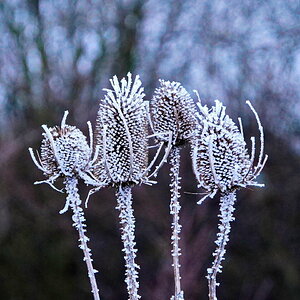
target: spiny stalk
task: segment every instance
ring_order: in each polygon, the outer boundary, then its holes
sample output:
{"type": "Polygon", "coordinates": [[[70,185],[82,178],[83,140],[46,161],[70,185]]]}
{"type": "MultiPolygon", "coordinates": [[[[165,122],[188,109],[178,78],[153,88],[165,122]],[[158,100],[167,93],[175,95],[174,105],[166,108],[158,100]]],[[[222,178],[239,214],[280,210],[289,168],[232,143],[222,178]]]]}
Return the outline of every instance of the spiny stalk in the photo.
{"type": "Polygon", "coordinates": [[[126,277],[125,281],[127,285],[128,294],[130,300],[137,300],[141,298],[138,294],[139,283],[138,280],[138,272],[139,266],[135,262],[136,254],[137,250],[135,247],[135,220],[133,213],[132,202],[132,194],[131,187],[127,186],[123,187],[120,185],[116,193],[117,202],[118,204],[116,209],[120,211],[119,215],[121,227],[121,237],[123,244],[124,248],[123,248],[125,263],[126,271],[125,273],[126,277]]]}
{"type": "Polygon", "coordinates": [[[78,185],[78,180],[73,177],[67,177],[64,182],[67,193],[67,200],[73,212],[72,220],[74,221],[73,225],[79,233],[79,248],[83,251],[84,255],[84,260],[86,264],[88,271],[88,275],[92,289],[93,297],[94,295],[94,300],[100,300],[99,291],[96,280],[95,275],[98,271],[94,269],[92,264],[93,260],[91,256],[91,251],[87,244],[89,238],[85,234],[87,230],[86,229],[85,219],[83,210],[80,206],[81,202],[78,192],[77,183],[78,185]]]}
{"type": "Polygon", "coordinates": [[[173,219],[171,227],[172,231],[171,239],[172,249],[171,253],[172,253],[174,275],[175,287],[175,292],[174,296],[172,296],[171,300],[183,300],[183,291],[181,290],[181,286],[180,279],[181,281],[180,270],[180,262],[179,258],[181,254],[181,250],[179,246],[181,227],[179,223],[179,214],[181,207],[179,202],[180,194],[180,179],[179,175],[180,163],[180,150],[178,147],[174,147],[171,151],[170,156],[170,162],[171,166],[170,171],[171,182],[170,186],[171,190],[170,213],[172,215],[173,219]]]}
{"type": "Polygon", "coordinates": [[[224,256],[226,252],[225,248],[229,240],[229,235],[231,228],[231,222],[234,221],[233,213],[235,209],[234,204],[236,200],[236,192],[232,192],[221,195],[220,200],[220,215],[219,213],[220,222],[218,226],[219,231],[216,242],[217,247],[213,255],[215,258],[211,268],[207,269],[208,275],[207,275],[209,290],[209,300],[217,300],[216,291],[216,287],[219,285],[216,280],[217,274],[222,272],[222,268],[221,263],[224,259],[224,256]]]}

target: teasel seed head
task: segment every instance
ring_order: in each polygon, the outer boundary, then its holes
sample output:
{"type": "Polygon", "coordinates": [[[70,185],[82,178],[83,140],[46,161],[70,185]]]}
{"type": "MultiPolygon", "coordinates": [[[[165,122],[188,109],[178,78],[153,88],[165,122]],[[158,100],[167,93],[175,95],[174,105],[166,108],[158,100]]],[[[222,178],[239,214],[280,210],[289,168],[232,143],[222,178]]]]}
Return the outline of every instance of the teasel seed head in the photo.
{"type": "Polygon", "coordinates": [[[112,89],[104,89],[106,92],[104,99],[100,100],[100,104],[96,124],[96,128],[97,132],[96,141],[99,146],[98,165],[94,172],[96,177],[100,180],[109,180],[111,185],[128,184],[135,184],[140,183],[145,175],[145,171],[148,163],[148,143],[147,139],[148,131],[148,122],[146,105],[143,99],[145,96],[141,81],[137,75],[132,82],[132,75],[128,72],[126,81],[125,77],[119,82],[115,75],[111,81],[112,89]]]}
{"type": "Polygon", "coordinates": [[[196,115],[197,110],[194,102],[184,87],[178,82],[173,81],[173,82],[163,80],[159,80],[160,84],[160,87],[156,88],[150,105],[150,109],[153,125],[153,130],[157,135],[157,139],[161,141],[167,142],[166,132],[171,132],[172,136],[172,145],[177,146],[183,145],[193,137],[195,130],[199,123],[197,122],[196,115]]]}
{"type": "Polygon", "coordinates": [[[89,181],[94,182],[94,180],[89,174],[93,168],[92,149],[92,130],[91,125],[88,121],[90,135],[90,144],[87,143],[86,136],[79,129],[74,126],[68,125],[66,123],[66,119],[68,115],[68,110],[64,114],[64,115],[60,126],[56,126],[48,128],[46,125],[42,125],[43,130],[44,128],[43,138],[41,146],[41,154],[37,154],[37,159],[35,156],[32,148],[28,149],[35,164],[43,173],[49,179],[37,182],[34,184],[47,183],[57,190],[53,184],[56,179],[60,177],[64,178],[67,177],[82,177],[86,182],[89,181]]]}
{"type": "Polygon", "coordinates": [[[257,165],[254,167],[255,151],[255,138],[251,137],[252,145],[251,155],[249,155],[243,133],[241,119],[239,119],[240,125],[240,129],[225,112],[226,108],[220,101],[216,100],[215,105],[211,110],[199,103],[200,114],[198,115],[199,121],[202,125],[202,129],[199,133],[197,138],[193,139],[192,144],[192,153],[193,169],[200,186],[206,190],[208,194],[197,203],[201,203],[208,196],[212,198],[218,190],[224,193],[233,191],[241,187],[252,186],[264,186],[255,182],[255,178],[259,175],[263,168],[267,159],[267,155],[264,156],[264,137],[263,130],[258,115],[249,101],[247,103],[255,115],[260,131],[260,141],[261,147],[257,165]]]}

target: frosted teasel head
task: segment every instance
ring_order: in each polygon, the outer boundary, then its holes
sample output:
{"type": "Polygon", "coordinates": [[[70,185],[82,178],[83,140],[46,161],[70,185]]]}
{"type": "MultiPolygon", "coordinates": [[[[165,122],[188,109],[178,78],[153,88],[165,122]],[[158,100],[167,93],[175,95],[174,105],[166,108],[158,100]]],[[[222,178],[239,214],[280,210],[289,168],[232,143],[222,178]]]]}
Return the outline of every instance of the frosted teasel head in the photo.
{"type": "MultiPolygon", "coordinates": [[[[74,126],[68,125],[66,123],[66,119],[68,115],[68,111],[65,112],[60,126],[56,126],[48,128],[47,125],[41,125],[44,131],[40,155],[37,151],[37,159],[31,147],[29,149],[32,159],[35,164],[43,173],[48,179],[43,181],[35,182],[35,184],[46,183],[55,189],[59,191],[54,185],[55,180],[62,176],[62,178],[69,177],[81,177],[87,182],[89,181],[94,182],[91,172],[94,166],[95,158],[92,157],[92,130],[90,122],[88,122],[90,137],[90,144],[87,143],[86,137],[79,129],[74,126]]],[[[96,150],[95,157],[97,154],[96,150]]]]}
{"type": "Polygon", "coordinates": [[[239,128],[225,112],[226,108],[220,101],[216,100],[216,105],[209,110],[206,106],[203,106],[199,103],[200,114],[198,115],[199,121],[203,126],[198,137],[193,140],[192,145],[192,154],[193,168],[200,187],[204,188],[208,194],[197,203],[200,204],[205,198],[209,197],[213,198],[217,191],[224,193],[233,191],[241,187],[254,186],[262,187],[265,185],[255,182],[256,177],[260,174],[266,162],[268,156],[264,154],[264,137],[263,128],[257,113],[249,101],[246,102],[250,107],[256,118],[260,133],[260,149],[257,164],[254,166],[255,154],[255,138],[251,136],[251,141],[252,145],[251,154],[249,154],[244,137],[241,119],[239,118],[239,128]]]}
{"type": "Polygon", "coordinates": [[[104,89],[106,92],[104,99],[100,100],[100,104],[96,124],[97,135],[96,136],[96,141],[99,148],[99,154],[97,160],[98,166],[94,171],[95,176],[99,179],[100,182],[107,181],[111,186],[145,183],[151,184],[149,178],[155,173],[148,174],[155,161],[152,161],[148,166],[148,114],[146,101],[142,100],[145,96],[141,81],[137,75],[133,81],[131,73],[127,73],[127,78],[123,78],[120,82],[115,75],[110,81],[112,89],[104,89]]]}
{"type": "Polygon", "coordinates": [[[153,130],[156,134],[158,140],[166,142],[167,140],[166,133],[171,131],[172,139],[172,145],[176,146],[180,146],[184,144],[194,136],[195,130],[199,123],[197,122],[196,115],[196,106],[189,93],[182,86],[179,82],[171,81],[159,80],[160,84],[160,87],[156,88],[151,102],[150,109],[153,125],[152,123],[153,130]]]}

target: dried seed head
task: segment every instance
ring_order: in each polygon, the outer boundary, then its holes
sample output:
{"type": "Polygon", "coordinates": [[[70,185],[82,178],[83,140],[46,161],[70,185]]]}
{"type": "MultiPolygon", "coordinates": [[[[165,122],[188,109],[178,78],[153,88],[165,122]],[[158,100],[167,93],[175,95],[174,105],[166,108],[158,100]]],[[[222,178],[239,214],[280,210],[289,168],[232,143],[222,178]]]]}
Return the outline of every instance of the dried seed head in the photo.
{"type": "Polygon", "coordinates": [[[58,173],[65,176],[71,176],[79,171],[83,171],[87,166],[90,159],[91,151],[88,145],[86,138],[80,130],[74,126],[65,125],[64,127],[59,127],[57,126],[49,128],[43,135],[44,137],[42,141],[41,152],[41,163],[46,171],[45,175],[52,176],[58,173]]]}
{"type": "Polygon", "coordinates": [[[200,117],[200,121],[203,127],[201,132],[197,138],[192,141],[192,154],[194,171],[200,186],[207,190],[209,196],[213,197],[218,190],[222,192],[228,192],[238,188],[249,185],[262,186],[253,181],[260,173],[265,163],[267,156],[262,161],[263,151],[263,133],[261,125],[257,115],[250,103],[248,103],[253,111],[255,112],[261,133],[261,149],[257,166],[253,167],[254,155],[254,138],[252,138],[252,152],[251,157],[248,153],[244,139],[243,133],[238,128],[229,116],[225,114],[225,107],[218,99],[215,106],[209,111],[207,107],[200,106],[201,113],[200,117]]]}
{"type": "Polygon", "coordinates": [[[106,178],[110,178],[112,184],[129,183],[136,183],[140,182],[147,167],[148,160],[147,137],[148,126],[147,119],[147,112],[145,104],[143,100],[144,95],[141,81],[137,75],[132,83],[132,75],[128,72],[127,79],[123,78],[120,83],[115,75],[111,81],[110,79],[113,90],[108,89],[104,89],[107,93],[100,103],[96,124],[97,136],[97,143],[100,149],[98,159],[98,166],[95,170],[95,174],[101,181],[106,178]]]}
{"type": "MultiPolygon", "coordinates": [[[[66,125],[66,119],[69,111],[66,111],[63,117],[60,127],[58,126],[48,128],[46,125],[41,125],[44,130],[42,143],[41,148],[41,154],[37,154],[38,160],[35,155],[32,148],[28,148],[32,159],[35,164],[44,174],[49,179],[37,182],[34,184],[47,183],[53,188],[57,190],[53,184],[56,179],[60,177],[82,177],[89,185],[91,181],[94,184],[94,179],[90,177],[89,173],[93,167],[93,162],[91,159],[91,154],[92,144],[88,145],[86,138],[80,130],[74,126],[66,125]]],[[[90,134],[92,137],[92,131],[90,123],[88,122],[90,134]]]]}
{"type": "Polygon", "coordinates": [[[159,80],[161,86],[155,90],[154,95],[151,102],[150,109],[153,123],[154,131],[157,135],[157,138],[165,142],[167,141],[166,132],[172,132],[172,144],[178,146],[186,143],[192,137],[197,126],[196,112],[197,112],[195,104],[187,91],[183,88],[179,82],[159,80]]]}

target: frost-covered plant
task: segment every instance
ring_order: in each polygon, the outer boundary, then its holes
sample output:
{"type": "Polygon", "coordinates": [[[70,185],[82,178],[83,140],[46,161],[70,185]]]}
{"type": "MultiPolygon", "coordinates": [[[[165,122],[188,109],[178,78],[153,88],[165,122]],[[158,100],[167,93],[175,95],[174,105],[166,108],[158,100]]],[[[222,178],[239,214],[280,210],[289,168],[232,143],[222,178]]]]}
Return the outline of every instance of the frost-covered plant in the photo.
{"type": "Polygon", "coordinates": [[[170,209],[170,213],[173,218],[171,227],[172,231],[171,238],[172,249],[171,251],[173,262],[175,289],[174,296],[170,299],[179,300],[183,300],[184,298],[180,282],[180,264],[179,259],[181,252],[179,245],[181,226],[179,223],[179,214],[181,207],[179,202],[180,192],[180,178],[179,174],[180,164],[180,147],[184,145],[194,136],[197,125],[196,114],[196,107],[188,92],[183,88],[179,82],[173,82],[160,80],[160,86],[155,90],[150,107],[153,131],[157,134],[157,139],[163,142],[166,141],[165,132],[171,132],[172,149],[170,155],[170,172],[171,182],[170,186],[171,190],[170,209]]]}
{"type": "Polygon", "coordinates": [[[66,200],[64,208],[60,210],[60,214],[65,213],[70,206],[73,212],[72,219],[74,223],[73,225],[77,230],[79,234],[79,248],[84,252],[84,260],[87,266],[89,279],[91,284],[93,296],[95,300],[100,300],[98,289],[95,276],[96,271],[93,267],[91,255],[91,251],[87,244],[89,238],[85,235],[86,231],[85,219],[77,186],[78,182],[78,178],[82,178],[86,181],[94,182],[90,175],[90,171],[92,170],[95,159],[92,158],[92,135],[91,124],[88,122],[90,134],[90,146],[87,142],[86,138],[80,130],[74,126],[66,125],[66,119],[69,111],[65,111],[60,127],[58,126],[48,128],[46,125],[41,125],[44,130],[40,156],[37,151],[37,159],[34,154],[33,149],[29,148],[32,159],[35,164],[43,173],[47,178],[46,180],[35,182],[35,184],[46,183],[56,190],[61,192],[63,191],[57,189],[54,185],[55,180],[62,177],[64,181],[65,190],[67,194],[66,200]]]}
{"type": "Polygon", "coordinates": [[[200,204],[208,197],[213,198],[218,191],[221,193],[220,200],[220,222],[218,226],[219,230],[216,242],[217,248],[213,254],[214,260],[212,267],[208,269],[209,300],[217,300],[216,292],[216,288],[219,284],[216,281],[217,272],[221,273],[222,269],[221,263],[224,259],[225,247],[229,240],[229,235],[231,227],[231,223],[234,219],[233,214],[236,197],[236,190],[249,186],[254,186],[263,187],[264,185],[256,182],[255,180],[262,170],[267,160],[267,155],[264,156],[264,139],[263,128],[256,112],[249,101],[246,102],[250,107],[256,118],[260,132],[260,148],[257,165],[254,165],[255,155],[255,138],[251,136],[252,147],[251,154],[249,155],[244,138],[241,119],[239,118],[240,130],[232,120],[225,112],[225,108],[220,101],[216,100],[215,106],[210,110],[205,106],[199,105],[200,113],[199,120],[202,125],[202,129],[199,133],[198,137],[192,141],[192,152],[193,168],[200,187],[204,188],[208,194],[197,203],[200,204]]]}
{"type": "MultiPolygon", "coordinates": [[[[126,279],[125,279],[130,300],[136,300],[140,298],[138,294],[139,283],[138,280],[138,270],[139,266],[135,263],[136,254],[134,228],[135,230],[135,222],[132,205],[132,186],[143,183],[151,185],[156,182],[150,179],[156,175],[159,168],[166,159],[168,154],[167,149],[161,162],[153,172],[150,171],[157,160],[161,146],[159,149],[152,162],[148,165],[148,114],[146,102],[143,99],[144,95],[141,81],[137,75],[132,82],[132,75],[128,72],[127,79],[123,78],[120,82],[116,76],[110,81],[113,89],[104,89],[107,93],[100,103],[96,124],[96,143],[99,148],[97,160],[97,166],[92,173],[99,183],[91,190],[90,194],[94,193],[105,185],[116,187],[117,208],[120,212],[121,236],[124,246],[123,250],[126,264],[126,279]]],[[[170,134],[166,134],[168,137],[170,145],[170,134]]]]}

